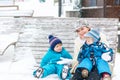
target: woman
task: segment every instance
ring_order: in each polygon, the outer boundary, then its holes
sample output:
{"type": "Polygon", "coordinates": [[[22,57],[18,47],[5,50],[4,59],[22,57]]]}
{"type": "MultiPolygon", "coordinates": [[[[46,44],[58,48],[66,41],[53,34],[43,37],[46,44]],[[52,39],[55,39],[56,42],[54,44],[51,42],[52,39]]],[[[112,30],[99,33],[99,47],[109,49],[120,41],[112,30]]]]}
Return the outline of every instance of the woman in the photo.
{"type": "MultiPolygon", "coordinates": [[[[96,76],[101,76],[99,77],[103,80],[111,80],[111,72],[110,68],[108,64],[108,62],[111,62],[113,58],[113,49],[106,46],[106,44],[102,42],[100,42],[100,37],[99,32],[93,29],[91,30],[87,33],[84,35],[85,39],[85,42],[81,48],[81,49],[78,56],[78,62],[79,62],[75,73],[76,75],[75,74],[74,76],[74,80],[76,80],[76,78],[78,79],[78,77],[75,77],[77,76],[75,75],[81,76],[82,79],[90,78],[90,75],[88,74],[91,74],[91,71],[92,73],[94,68],[94,72],[96,67],[96,72],[100,73],[96,76]],[[103,56],[106,55],[106,58],[101,57],[103,56]]],[[[95,79],[97,78],[91,77],[95,79]]],[[[98,80],[100,78],[96,79],[98,80]]]]}
{"type": "MultiPolygon", "coordinates": [[[[87,24],[81,24],[83,25],[78,24],[77,26],[76,24],[75,32],[77,33],[78,37],[75,39],[74,44],[74,48],[73,61],[73,65],[71,71],[71,73],[75,73],[75,70],[78,63],[77,58],[81,47],[84,43],[85,42],[84,38],[84,34],[85,34],[91,30],[91,27],[87,24]]],[[[102,42],[107,43],[105,44],[109,45],[106,39],[106,36],[104,34],[100,33],[101,41],[102,42]]]]}

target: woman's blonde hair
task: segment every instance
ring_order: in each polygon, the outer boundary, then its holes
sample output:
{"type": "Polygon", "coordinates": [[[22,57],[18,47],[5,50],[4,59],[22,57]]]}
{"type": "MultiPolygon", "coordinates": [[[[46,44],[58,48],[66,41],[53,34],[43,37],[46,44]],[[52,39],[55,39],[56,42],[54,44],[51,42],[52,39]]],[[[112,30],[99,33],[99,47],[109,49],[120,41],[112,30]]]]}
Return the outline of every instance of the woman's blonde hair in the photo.
{"type": "Polygon", "coordinates": [[[75,31],[76,31],[80,28],[85,27],[89,29],[90,32],[91,27],[89,25],[87,20],[82,21],[78,20],[75,24],[75,31]]]}

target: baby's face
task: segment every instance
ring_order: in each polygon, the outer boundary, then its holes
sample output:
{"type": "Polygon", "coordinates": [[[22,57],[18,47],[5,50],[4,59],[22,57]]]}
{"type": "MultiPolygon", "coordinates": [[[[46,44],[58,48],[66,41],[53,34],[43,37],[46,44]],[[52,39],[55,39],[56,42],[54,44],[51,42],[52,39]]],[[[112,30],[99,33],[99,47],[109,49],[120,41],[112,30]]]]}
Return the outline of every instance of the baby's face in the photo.
{"type": "Polygon", "coordinates": [[[57,44],[54,49],[54,51],[59,52],[63,51],[62,50],[62,44],[60,43],[61,44],[57,44]]]}
{"type": "Polygon", "coordinates": [[[92,44],[94,41],[92,37],[85,37],[86,43],[88,44],[92,44]]]}

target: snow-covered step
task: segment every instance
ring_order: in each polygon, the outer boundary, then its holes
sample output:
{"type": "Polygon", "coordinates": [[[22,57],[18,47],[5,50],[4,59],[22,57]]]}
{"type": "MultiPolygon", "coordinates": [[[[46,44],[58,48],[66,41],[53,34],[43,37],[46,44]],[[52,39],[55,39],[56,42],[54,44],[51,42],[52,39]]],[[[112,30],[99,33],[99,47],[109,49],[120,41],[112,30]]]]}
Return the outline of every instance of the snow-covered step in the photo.
{"type": "Polygon", "coordinates": [[[32,10],[0,10],[0,17],[31,17],[33,15],[34,11],[32,10]]]}
{"type": "Polygon", "coordinates": [[[0,10],[18,10],[19,8],[19,6],[17,5],[3,5],[0,0],[0,10]],[[2,5],[1,6],[1,4],[2,4],[2,5]]]}

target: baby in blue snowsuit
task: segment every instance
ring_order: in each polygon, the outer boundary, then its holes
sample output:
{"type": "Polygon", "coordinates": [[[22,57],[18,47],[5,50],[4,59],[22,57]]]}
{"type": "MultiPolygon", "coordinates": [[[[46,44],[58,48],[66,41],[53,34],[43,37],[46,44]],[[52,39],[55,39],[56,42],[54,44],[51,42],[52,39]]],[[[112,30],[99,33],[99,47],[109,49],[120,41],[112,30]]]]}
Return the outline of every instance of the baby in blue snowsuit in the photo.
{"type": "Polygon", "coordinates": [[[111,80],[111,72],[107,61],[111,61],[112,60],[113,50],[110,48],[106,47],[106,45],[104,43],[100,42],[100,39],[99,32],[95,30],[90,30],[89,32],[85,34],[85,40],[86,40],[83,46],[82,46],[78,56],[79,65],[78,63],[77,69],[79,69],[81,73],[82,78],[87,78],[89,75],[89,71],[90,73],[94,65],[95,66],[96,66],[98,70],[99,75],[101,76],[101,80],[111,80]],[[102,60],[102,55],[104,54],[108,54],[106,55],[110,57],[106,62],[103,58],[102,60]]]}
{"type": "Polygon", "coordinates": [[[36,70],[33,72],[33,75],[38,78],[40,77],[43,78],[51,74],[58,74],[59,78],[62,79],[69,79],[71,77],[70,70],[70,68],[66,65],[68,64],[58,64],[58,62],[62,59],[71,59],[72,61],[72,56],[70,55],[68,51],[64,50],[66,49],[62,47],[62,41],[56,37],[52,36],[54,35],[49,35],[49,41],[50,47],[42,59],[41,64],[40,62],[40,67],[36,70]]]}

